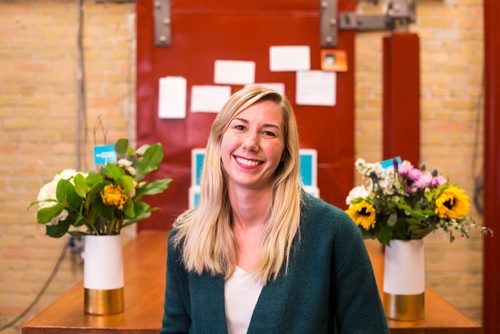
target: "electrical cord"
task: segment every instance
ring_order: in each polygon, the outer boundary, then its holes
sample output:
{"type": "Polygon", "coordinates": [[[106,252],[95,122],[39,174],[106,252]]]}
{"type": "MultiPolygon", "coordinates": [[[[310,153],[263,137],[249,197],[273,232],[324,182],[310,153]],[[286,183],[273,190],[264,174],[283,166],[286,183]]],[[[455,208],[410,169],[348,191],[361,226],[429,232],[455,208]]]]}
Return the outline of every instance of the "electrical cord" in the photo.
{"type": "Polygon", "coordinates": [[[483,197],[484,187],[483,171],[484,169],[484,156],[483,158],[480,171],[476,170],[476,161],[478,157],[478,148],[480,144],[480,128],[482,119],[481,117],[483,113],[484,89],[485,83],[484,62],[483,65],[483,69],[481,79],[480,94],[479,94],[476,106],[476,115],[474,133],[474,139],[471,166],[472,175],[474,184],[473,187],[473,203],[476,210],[479,215],[483,217],[484,209],[483,197]]]}
{"type": "Polygon", "coordinates": [[[6,324],[0,326],[0,332],[12,327],[27,314],[32,310],[34,306],[38,303],[40,299],[46,291],[49,286],[52,282],[59,270],[60,266],[64,259],[68,248],[68,243],[65,243],[61,253],[51,273],[40,290],[35,297],[33,301],[29,304],[27,308],[12,320],[6,324]]]}

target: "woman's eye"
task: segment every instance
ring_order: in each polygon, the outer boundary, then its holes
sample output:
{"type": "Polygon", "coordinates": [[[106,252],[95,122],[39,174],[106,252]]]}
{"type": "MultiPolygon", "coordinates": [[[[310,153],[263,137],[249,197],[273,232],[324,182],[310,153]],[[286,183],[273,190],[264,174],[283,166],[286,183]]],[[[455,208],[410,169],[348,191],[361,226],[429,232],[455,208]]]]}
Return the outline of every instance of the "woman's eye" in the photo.
{"type": "Polygon", "coordinates": [[[272,131],[263,131],[262,134],[267,137],[276,137],[276,134],[272,131]]]}
{"type": "Polygon", "coordinates": [[[245,130],[245,126],[241,125],[235,125],[233,128],[240,131],[244,131],[245,130]]]}

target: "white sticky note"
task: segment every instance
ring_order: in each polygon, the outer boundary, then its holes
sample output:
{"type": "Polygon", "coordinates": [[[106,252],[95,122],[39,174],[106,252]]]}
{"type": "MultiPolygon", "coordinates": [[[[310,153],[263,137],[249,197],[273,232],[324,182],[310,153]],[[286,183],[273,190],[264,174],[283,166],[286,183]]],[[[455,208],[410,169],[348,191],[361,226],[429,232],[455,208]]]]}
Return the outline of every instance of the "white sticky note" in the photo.
{"type": "Polygon", "coordinates": [[[283,95],[285,95],[285,84],[283,83],[254,83],[256,84],[246,85],[247,86],[261,86],[269,88],[274,90],[280,94],[283,95]]]}
{"type": "Polygon", "coordinates": [[[229,98],[231,94],[231,88],[228,86],[216,86],[202,85],[198,86],[194,85],[196,86],[192,86],[191,93],[191,112],[219,112],[222,108],[229,98]]]}
{"type": "Polygon", "coordinates": [[[270,46],[270,71],[301,71],[310,69],[310,46],[270,46]]]}
{"type": "Polygon", "coordinates": [[[174,119],[181,119],[186,117],[186,99],[187,81],[184,77],[176,76],[167,76],[169,77],[160,78],[159,83],[158,113],[159,118],[174,119]]]}
{"type": "Polygon", "coordinates": [[[297,105],[335,106],[336,102],[336,72],[310,71],[303,71],[301,72],[297,72],[296,89],[296,101],[297,105]]]}
{"type": "Polygon", "coordinates": [[[218,84],[229,84],[242,85],[247,84],[254,83],[255,79],[255,62],[251,61],[218,60],[215,60],[214,82],[218,84]]]}

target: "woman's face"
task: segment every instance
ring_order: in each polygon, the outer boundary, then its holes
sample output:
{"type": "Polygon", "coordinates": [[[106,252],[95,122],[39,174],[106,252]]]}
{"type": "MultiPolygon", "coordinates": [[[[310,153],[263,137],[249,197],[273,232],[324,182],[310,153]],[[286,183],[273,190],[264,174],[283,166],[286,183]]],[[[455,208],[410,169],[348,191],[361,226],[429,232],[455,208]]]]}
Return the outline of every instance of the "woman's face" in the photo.
{"type": "Polygon", "coordinates": [[[274,173],[279,165],[285,147],[283,111],[279,105],[271,101],[261,101],[249,107],[236,116],[229,125],[222,138],[221,147],[221,157],[225,174],[229,187],[235,189],[263,189],[272,185],[274,173]]]}

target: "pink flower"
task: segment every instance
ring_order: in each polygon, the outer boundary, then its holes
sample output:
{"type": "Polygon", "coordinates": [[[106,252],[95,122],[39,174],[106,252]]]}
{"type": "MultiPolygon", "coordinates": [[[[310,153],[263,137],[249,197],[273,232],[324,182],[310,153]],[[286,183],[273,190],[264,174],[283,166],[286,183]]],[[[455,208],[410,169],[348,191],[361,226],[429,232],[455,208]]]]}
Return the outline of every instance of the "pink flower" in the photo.
{"type": "Polygon", "coordinates": [[[414,167],[410,164],[403,164],[405,163],[398,165],[398,173],[402,176],[407,176],[409,172],[410,171],[414,169],[414,167]]]}
{"type": "Polygon", "coordinates": [[[447,179],[442,176],[437,176],[432,179],[431,184],[432,187],[437,187],[447,182],[447,179]]]}
{"type": "Polygon", "coordinates": [[[420,172],[420,177],[413,183],[413,187],[418,189],[422,189],[426,187],[430,186],[433,179],[432,174],[428,172],[420,172]]]}
{"type": "Polygon", "coordinates": [[[408,179],[411,181],[416,181],[420,178],[422,173],[421,172],[419,169],[415,168],[414,168],[410,170],[409,170],[407,174],[408,179]]]}

